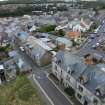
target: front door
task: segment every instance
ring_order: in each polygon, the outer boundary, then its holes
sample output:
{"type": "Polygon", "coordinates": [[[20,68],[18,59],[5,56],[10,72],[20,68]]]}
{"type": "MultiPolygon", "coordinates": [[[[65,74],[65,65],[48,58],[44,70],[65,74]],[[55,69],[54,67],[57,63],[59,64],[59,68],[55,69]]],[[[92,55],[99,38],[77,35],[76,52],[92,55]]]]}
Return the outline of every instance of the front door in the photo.
{"type": "Polygon", "coordinates": [[[85,99],[84,105],[88,105],[88,103],[85,99]]]}

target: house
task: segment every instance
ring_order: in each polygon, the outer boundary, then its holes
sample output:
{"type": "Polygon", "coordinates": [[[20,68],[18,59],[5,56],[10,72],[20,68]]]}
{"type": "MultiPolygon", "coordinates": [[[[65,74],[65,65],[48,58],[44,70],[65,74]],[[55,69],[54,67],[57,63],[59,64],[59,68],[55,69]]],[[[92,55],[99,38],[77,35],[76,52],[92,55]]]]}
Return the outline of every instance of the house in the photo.
{"type": "Polygon", "coordinates": [[[75,93],[75,97],[79,100],[81,104],[86,105],[105,105],[105,64],[101,63],[96,63],[96,60],[91,56],[86,56],[86,58],[80,57],[77,55],[69,54],[71,53],[66,51],[60,50],[53,59],[52,62],[52,72],[57,78],[61,83],[62,84],[63,84],[65,88],[68,87],[72,87],[74,89],[75,93]]]}
{"type": "Polygon", "coordinates": [[[12,52],[11,50],[8,54],[10,58],[11,56],[11,58],[17,55],[17,53],[14,49],[12,52]]]}
{"type": "Polygon", "coordinates": [[[63,29],[68,28],[68,24],[64,24],[66,25],[60,25],[55,28],[55,31],[58,31],[63,29]]]}
{"type": "Polygon", "coordinates": [[[81,24],[82,24],[86,27],[86,31],[87,29],[88,31],[93,23],[89,18],[81,18],[81,24]]]}
{"type": "Polygon", "coordinates": [[[36,31],[37,27],[34,25],[28,30],[31,32],[36,31]]]}
{"type": "Polygon", "coordinates": [[[76,17],[73,21],[69,22],[69,28],[72,29],[73,29],[73,27],[79,24],[80,24],[79,18],[78,20],[76,17]]]}
{"type": "Polygon", "coordinates": [[[52,48],[48,47],[42,40],[38,39],[33,36],[29,36],[29,38],[28,38],[26,43],[24,45],[25,51],[33,60],[37,65],[42,66],[46,65],[50,63],[51,63],[52,55],[53,54],[49,51],[52,51],[52,48]]]}
{"type": "Polygon", "coordinates": [[[68,39],[63,37],[59,37],[55,39],[56,41],[56,43],[58,46],[64,44],[65,46],[65,48],[69,48],[72,47],[72,41],[71,41],[68,39]]]}
{"type": "Polygon", "coordinates": [[[24,42],[25,43],[29,36],[29,33],[25,32],[26,31],[22,31],[20,32],[14,36],[14,44],[17,45],[21,46],[24,42]]]}
{"type": "Polygon", "coordinates": [[[19,69],[20,72],[23,73],[30,73],[32,70],[31,66],[25,61],[24,57],[22,57],[22,54],[21,56],[18,52],[13,58],[15,63],[19,69]]]}
{"type": "Polygon", "coordinates": [[[23,15],[25,16],[21,17],[19,21],[20,21],[20,25],[22,28],[23,29],[27,29],[27,25],[31,22],[32,22],[31,16],[29,15],[23,15]]]}
{"type": "Polygon", "coordinates": [[[90,29],[90,28],[93,23],[89,18],[81,18],[80,23],[76,25],[73,27],[73,31],[85,32],[90,29]]]}
{"type": "Polygon", "coordinates": [[[71,39],[75,40],[76,41],[81,35],[81,33],[79,32],[74,31],[76,32],[74,32],[70,31],[72,32],[67,32],[66,36],[71,39]]]}
{"type": "Polygon", "coordinates": [[[76,18],[72,21],[68,23],[70,24],[68,24],[70,29],[72,29],[72,31],[86,32],[86,31],[90,29],[90,28],[93,23],[89,18],[82,18],[80,19],[76,18]]]}
{"type": "Polygon", "coordinates": [[[66,51],[60,50],[56,55],[53,60],[52,63],[52,72],[64,86],[65,87],[69,87],[69,86],[73,88],[75,91],[76,89],[77,82],[76,82],[81,74],[84,70],[86,66],[85,65],[83,62],[84,62],[83,58],[76,56],[78,55],[73,55],[66,51]]]}
{"type": "Polygon", "coordinates": [[[80,23],[80,24],[75,25],[72,30],[75,31],[82,32],[86,32],[86,28],[84,24],[80,23]]]}
{"type": "Polygon", "coordinates": [[[39,16],[35,16],[35,23],[37,23],[42,26],[43,25],[56,25],[56,21],[54,17],[50,15],[45,15],[47,16],[41,15],[39,16]]]}
{"type": "Polygon", "coordinates": [[[104,102],[105,98],[105,64],[100,64],[94,65],[94,64],[92,65],[88,65],[84,72],[81,74],[80,78],[77,83],[77,87],[76,94],[77,99],[83,104],[87,103],[87,105],[105,105],[105,100],[104,102]]]}
{"type": "Polygon", "coordinates": [[[52,42],[54,41],[53,40],[49,38],[38,38],[43,42],[49,47],[53,49],[56,48],[56,44],[52,42]]]}
{"type": "Polygon", "coordinates": [[[14,59],[13,58],[11,59],[12,58],[9,59],[4,62],[4,66],[5,70],[6,78],[7,81],[14,80],[16,78],[16,74],[17,70],[18,69],[16,64],[15,63],[14,59]]]}

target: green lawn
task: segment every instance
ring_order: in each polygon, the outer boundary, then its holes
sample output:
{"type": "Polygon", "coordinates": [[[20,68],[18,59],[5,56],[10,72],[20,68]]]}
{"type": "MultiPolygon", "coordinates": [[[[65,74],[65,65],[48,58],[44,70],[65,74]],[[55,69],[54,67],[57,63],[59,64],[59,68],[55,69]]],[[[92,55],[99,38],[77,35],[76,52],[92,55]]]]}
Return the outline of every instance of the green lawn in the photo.
{"type": "Polygon", "coordinates": [[[22,75],[20,76],[18,76],[16,80],[12,82],[7,85],[3,86],[0,87],[0,105],[43,105],[43,103],[40,99],[38,95],[36,90],[35,89],[31,84],[27,78],[26,76],[22,75]]]}

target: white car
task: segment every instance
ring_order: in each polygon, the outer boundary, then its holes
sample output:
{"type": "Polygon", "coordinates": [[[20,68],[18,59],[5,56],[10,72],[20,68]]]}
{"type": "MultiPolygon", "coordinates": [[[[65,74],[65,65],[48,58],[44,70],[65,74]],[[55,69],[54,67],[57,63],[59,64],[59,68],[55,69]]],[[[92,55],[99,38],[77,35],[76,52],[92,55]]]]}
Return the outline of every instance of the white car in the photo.
{"type": "Polygon", "coordinates": [[[24,47],[21,46],[20,49],[23,53],[25,51],[24,47]]]}
{"type": "Polygon", "coordinates": [[[101,43],[96,43],[97,48],[100,44],[101,43]]]}

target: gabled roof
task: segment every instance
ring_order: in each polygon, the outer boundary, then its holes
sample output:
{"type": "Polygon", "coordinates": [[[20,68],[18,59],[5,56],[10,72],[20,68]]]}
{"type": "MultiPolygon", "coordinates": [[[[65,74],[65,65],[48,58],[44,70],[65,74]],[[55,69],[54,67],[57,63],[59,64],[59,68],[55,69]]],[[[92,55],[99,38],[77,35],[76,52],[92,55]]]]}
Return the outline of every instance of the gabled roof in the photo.
{"type": "Polygon", "coordinates": [[[74,20],[70,23],[74,26],[81,23],[80,22],[78,19],[76,19],[74,20]]]}
{"type": "Polygon", "coordinates": [[[19,32],[17,36],[21,39],[19,40],[25,41],[28,37],[29,35],[30,34],[24,31],[21,32],[19,32]]]}
{"type": "Polygon", "coordinates": [[[60,37],[56,38],[56,41],[60,42],[64,44],[70,44],[72,47],[72,42],[68,39],[63,37],[60,37]]]}
{"type": "MultiPolygon", "coordinates": [[[[89,77],[88,78],[88,79],[87,83],[83,84],[86,88],[94,94],[95,94],[97,88],[99,87],[101,88],[100,89],[104,87],[100,87],[101,86],[103,85],[101,84],[105,84],[105,71],[103,71],[103,67],[105,70],[105,64],[98,64],[96,65],[88,65],[84,72],[80,75],[83,76],[89,77]]],[[[105,89],[105,87],[103,88],[105,89]]],[[[103,94],[105,94],[104,92],[103,94]]]]}
{"type": "Polygon", "coordinates": [[[85,65],[84,60],[83,58],[78,56],[79,55],[70,54],[70,52],[65,51],[61,51],[61,50],[57,53],[56,58],[57,60],[61,60],[62,62],[62,64],[60,65],[62,69],[66,71],[67,72],[68,72],[68,68],[71,70],[72,74],[71,74],[77,81],[82,73],[83,73],[87,66],[85,65]]]}
{"type": "Polygon", "coordinates": [[[27,38],[27,43],[28,43],[34,47],[37,45],[40,45],[38,46],[45,50],[47,51],[51,51],[52,49],[45,44],[42,40],[38,39],[33,36],[29,36],[28,40],[27,38]]]}
{"type": "Polygon", "coordinates": [[[23,56],[22,58],[22,55],[18,53],[17,53],[15,57],[14,55],[14,60],[17,65],[19,68],[21,72],[25,72],[30,70],[31,68],[31,67],[26,61],[24,58],[23,56]]]}
{"type": "Polygon", "coordinates": [[[67,32],[67,36],[71,38],[72,39],[78,38],[79,37],[81,33],[79,32],[67,32]]]}
{"type": "Polygon", "coordinates": [[[9,56],[12,57],[16,56],[17,52],[14,50],[9,52],[9,56]]]}

